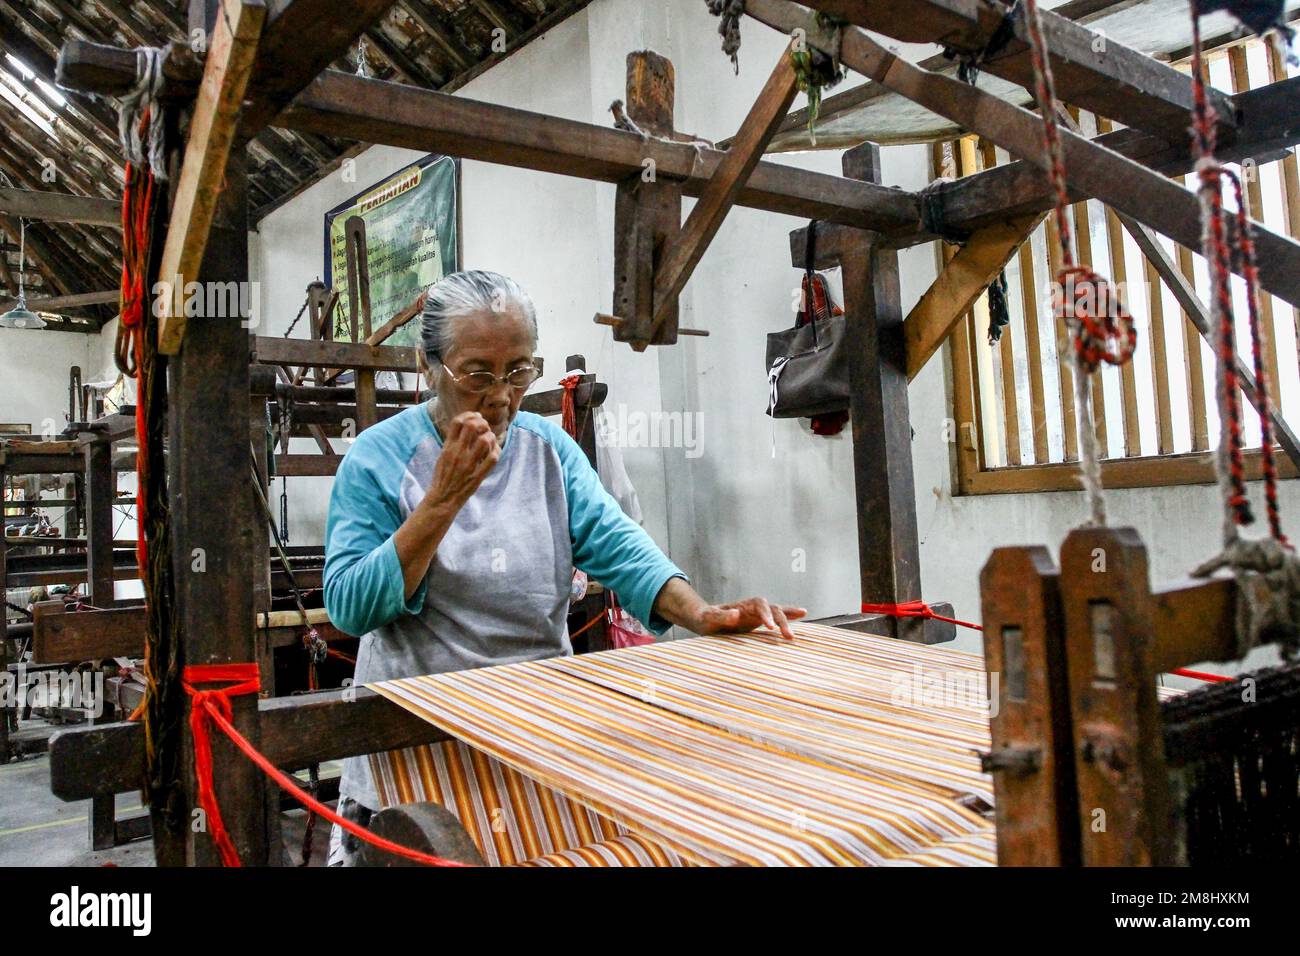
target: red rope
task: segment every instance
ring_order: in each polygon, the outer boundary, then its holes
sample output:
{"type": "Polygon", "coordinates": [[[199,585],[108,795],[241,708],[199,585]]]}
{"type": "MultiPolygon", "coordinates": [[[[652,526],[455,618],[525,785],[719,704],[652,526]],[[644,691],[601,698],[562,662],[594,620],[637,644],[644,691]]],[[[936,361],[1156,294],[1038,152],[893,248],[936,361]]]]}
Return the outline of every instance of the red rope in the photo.
{"type": "Polygon", "coordinates": [[[1171,671],[1170,673],[1182,677],[1215,683],[1228,682],[1232,680],[1232,678],[1211,673],[1179,668],[1171,671]]]}
{"type": "Polygon", "coordinates": [[[1203,236],[1203,254],[1211,266],[1214,303],[1219,317],[1218,358],[1223,370],[1223,393],[1219,397],[1224,410],[1228,433],[1229,494],[1227,504],[1234,523],[1239,526],[1252,524],[1254,519],[1246,493],[1240,399],[1236,366],[1235,317],[1231,291],[1232,251],[1223,209],[1221,181],[1226,178],[1233,186],[1237,207],[1235,214],[1236,240],[1247,290],[1248,320],[1261,426],[1261,462],[1264,479],[1266,509],[1271,536],[1284,545],[1288,542],[1281,529],[1277,492],[1277,468],[1273,450],[1274,438],[1268,376],[1263,357],[1256,250],[1240,177],[1215,160],[1217,113],[1207,96],[1202,53],[1199,3],[1192,1],[1192,68],[1194,135],[1200,196],[1208,214],[1203,236]]]}
{"type": "MultiPolygon", "coordinates": [[[[145,574],[147,563],[146,527],[147,523],[147,467],[148,399],[140,377],[144,361],[145,310],[149,307],[145,291],[150,253],[155,179],[147,162],[137,169],[129,162],[125,165],[122,210],[122,235],[123,253],[120,286],[120,315],[115,350],[116,364],[123,373],[137,380],[135,424],[137,448],[137,561],[140,574],[145,574]]],[[[142,134],[147,128],[150,114],[147,109],[140,119],[142,134]]]]}
{"type": "Polygon", "coordinates": [[[570,639],[574,638],[582,634],[609,616],[608,610],[596,616],[581,627],[576,631],[570,634],[570,639]]]}
{"type": "Polygon", "coordinates": [[[924,601],[917,600],[899,604],[877,603],[862,603],[861,608],[862,613],[882,614],[894,617],[921,618],[938,620],[979,631],[983,631],[983,626],[936,614],[924,601]]]}
{"type": "Polygon", "coordinates": [[[577,440],[576,410],[574,393],[580,379],[580,375],[574,374],[563,378],[559,384],[563,387],[564,391],[562,398],[562,426],[567,434],[577,440]]]}
{"type": "Polygon", "coordinates": [[[213,767],[211,751],[210,723],[219,718],[228,725],[232,714],[231,697],[256,693],[261,689],[257,664],[212,664],[185,666],[181,684],[192,699],[190,724],[193,737],[198,800],[206,815],[209,830],[224,866],[237,867],[241,865],[235,848],[224,825],[213,783],[213,767]],[[231,686],[210,690],[197,690],[193,684],[235,681],[231,686]]]}
{"type": "Polygon", "coordinates": [[[467,864],[431,855],[396,844],[339,815],[299,787],[289,776],[269,762],[231,723],[230,697],[241,694],[256,693],[260,687],[257,664],[188,665],[184,672],[184,687],[192,697],[191,725],[194,736],[196,774],[198,778],[200,802],[207,814],[210,828],[225,865],[239,866],[240,862],[222,822],[212,783],[212,770],[209,723],[216,725],[248,759],[309,810],[340,826],[360,839],[386,851],[427,865],[464,868],[467,864]],[[234,686],[217,690],[200,691],[191,686],[191,682],[205,683],[218,681],[238,681],[234,686]]]}
{"type": "MultiPolygon", "coordinates": [[[[877,603],[862,603],[861,608],[862,613],[882,614],[894,617],[921,618],[939,620],[982,632],[984,628],[980,625],[936,614],[924,601],[917,600],[899,604],[877,603]]],[[[1176,669],[1170,672],[1179,676],[1210,682],[1225,682],[1232,679],[1211,673],[1182,669],[1176,669]]]]}

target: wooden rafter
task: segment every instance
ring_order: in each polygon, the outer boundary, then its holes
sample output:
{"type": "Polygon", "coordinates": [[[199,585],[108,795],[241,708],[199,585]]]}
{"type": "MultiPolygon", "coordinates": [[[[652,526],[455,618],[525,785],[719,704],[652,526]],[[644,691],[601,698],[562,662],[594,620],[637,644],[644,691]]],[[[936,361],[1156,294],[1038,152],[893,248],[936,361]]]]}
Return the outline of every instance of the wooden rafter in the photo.
{"type": "MultiPolygon", "coordinates": [[[[1042,28],[1049,50],[1058,95],[1068,103],[1178,142],[1185,132],[1192,103],[1191,79],[1171,66],[1140,53],[1053,12],[1041,10],[1042,28]]],[[[988,3],[974,3],[969,0],[908,0],[905,15],[894,5],[857,0],[808,0],[807,6],[842,18],[853,24],[906,42],[937,43],[959,52],[980,53],[1003,25],[1002,7],[988,3]]],[[[1033,90],[1033,70],[1023,15],[1013,16],[1014,36],[1004,47],[981,61],[981,69],[1033,90]]],[[[1225,136],[1232,130],[1234,112],[1230,98],[1216,91],[1212,95],[1225,136]]],[[[745,5],[750,14],[770,8],[773,0],[753,0],[745,5]]]]}
{"type": "Polygon", "coordinates": [[[20,216],[29,219],[48,221],[92,224],[120,228],[121,210],[120,204],[112,200],[46,191],[0,188],[0,214],[20,216]]]}
{"type": "Polygon", "coordinates": [[[903,325],[907,351],[907,372],[909,381],[915,378],[967,314],[979,297],[1044,217],[1038,214],[987,227],[972,235],[948,262],[905,319],[903,325]]]}
{"type": "Polygon", "coordinates": [[[174,199],[159,274],[163,282],[172,283],[172,296],[163,296],[158,336],[159,351],[173,355],[180,349],[185,329],[184,309],[176,309],[186,284],[198,277],[232,145],[247,84],[254,65],[266,11],[260,0],[236,0],[214,29],[200,94],[190,125],[189,137],[174,199]]]}
{"type": "Polygon", "coordinates": [[[728,213],[786,113],[797,91],[796,77],[788,51],[782,51],[777,63],[728,150],[714,169],[678,236],[669,240],[665,251],[655,270],[654,287],[654,315],[649,337],[652,342],[728,213]]]}
{"type": "MultiPolygon", "coordinates": [[[[861,28],[846,27],[840,45],[842,63],[931,110],[958,123],[1033,164],[1044,166],[1041,121],[1037,115],[958,80],[921,69],[880,44],[861,28]]],[[[1197,197],[1185,187],[1068,129],[1059,130],[1069,181],[1082,191],[1131,216],[1189,248],[1198,247],[1201,233],[1200,210],[1197,197]]],[[[1300,304],[1300,243],[1253,224],[1260,263],[1260,286],[1293,304],[1300,304]]],[[[802,26],[811,44],[829,49],[835,41],[834,34],[822,27],[811,13],[783,0],[749,0],[747,10],[763,9],[763,21],[788,31],[802,26]]]]}
{"type": "MultiPolygon", "coordinates": [[[[682,180],[685,194],[699,197],[725,153],[675,142],[647,141],[633,133],[441,93],[328,71],[303,91],[275,122],[294,131],[323,132],[361,141],[445,153],[465,158],[614,183],[642,173],[646,159],[653,162],[658,176],[682,180]]],[[[918,198],[901,190],[760,161],[739,194],[736,204],[807,218],[818,218],[884,232],[915,231],[921,218],[918,198]]]]}
{"type": "MultiPolygon", "coordinates": [[[[28,299],[28,307],[34,311],[57,312],[64,309],[79,308],[95,305],[118,303],[120,292],[115,289],[97,292],[83,293],[62,296],[28,299]]],[[[12,308],[13,302],[0,299],[0,312],[12,308]]]]}
{"type": "MultiPolygon", "coordinates": [[[[1212,348],[1216,348],[1215,331],[1208,308],[1201,300],[1192,284],[1150,230],[1130,216],[1117,212],[1116,216],[1160,278],[1170,290],[1188,318],[1212,348]]],[[[1292,431],[1283,417],[1277,404],[1270,405],[1272,421],[1279,443],[1292,463],[1300,470],[1300,441],[1292,431]]],[[[1259,390],[1253,374],[1239,355],[1236,359],[1236,372],[1243,394],[1257,410],[1261,409],[1259,390]]]]}
{"type": "MultiPolygon", "coordinates": [[[[943,210],[945,226],[955,231],[974,230],[1003,219],[1051,208],[1053,198],[1046,178],[1037,166],[1022,159],[938,186],[934,202],[943,210]]],[[[1240,117],[1233,141],[1222,144],[1217,154],[1222,162],[1239,162],[1250,157],[1260,163],[1276,153],[1286,152],[1300,141],[1300,111],[1295,108],[1300,99],[1300,76],[1238,94],[1235,98],[1240,117]]],[[[1093,142],[1167,176],[1189,173],[1195,165],[1189,141],[1175,145],[1136,130],[1122,129],[1095,137],[1093,142]]],[[[1088,198],[1087,192],[1072,186],[1071,198],[1077,200],[1088,198]]]]}

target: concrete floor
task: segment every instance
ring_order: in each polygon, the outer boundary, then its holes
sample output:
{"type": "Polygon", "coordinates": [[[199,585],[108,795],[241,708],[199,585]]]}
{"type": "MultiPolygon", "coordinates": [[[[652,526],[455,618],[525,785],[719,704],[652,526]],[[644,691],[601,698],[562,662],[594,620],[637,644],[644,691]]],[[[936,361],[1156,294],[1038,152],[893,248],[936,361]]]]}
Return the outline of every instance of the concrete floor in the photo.
{"type": "MultiPolygon", "coordinates": [[[[41,866],[64,867],[113,865],[120,866],[153,866],[152,840],[145,839],[104,851],[90,850],[89,823],[90,801],[70,803],[61,801],[51,793],[48,756],[38,755],[0,765],[0,867],[19,866],[41,866]]],[[[285,848],[294,862],[300,859],[306,816],[301,810],[281,814],[285,848]]],[[[324,866],[330,827],[329,822],[317,821],[310,866],[324,866]]],[[[144,813],[139,793],[117,794],[116,808],[118,820],[144,813]]],[[[337,776],[340,767],[336,764],[321,767],[322,777],[337,776]]]]}

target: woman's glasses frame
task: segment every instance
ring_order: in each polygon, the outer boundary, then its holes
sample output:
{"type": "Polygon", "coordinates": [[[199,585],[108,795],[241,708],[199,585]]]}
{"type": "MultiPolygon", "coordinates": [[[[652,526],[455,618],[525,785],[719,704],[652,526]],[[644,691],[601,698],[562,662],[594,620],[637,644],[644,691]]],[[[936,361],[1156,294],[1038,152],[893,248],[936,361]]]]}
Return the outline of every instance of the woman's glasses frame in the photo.
{"type": "Polygon", "coordinates": [[[519,391],[526,390],[539,379],[542,373],[532,363],[514,368],[501,377],[487,371],[468,372],[458,376],[439,358],[439,363],[456,385],[473,394],[480,394],[489,391],[501,382],[519,391]],[[525,373],[528,380],[520,384],[516,381],[511,381],[512,377],[518,378],[518,373],[525,373]]]}

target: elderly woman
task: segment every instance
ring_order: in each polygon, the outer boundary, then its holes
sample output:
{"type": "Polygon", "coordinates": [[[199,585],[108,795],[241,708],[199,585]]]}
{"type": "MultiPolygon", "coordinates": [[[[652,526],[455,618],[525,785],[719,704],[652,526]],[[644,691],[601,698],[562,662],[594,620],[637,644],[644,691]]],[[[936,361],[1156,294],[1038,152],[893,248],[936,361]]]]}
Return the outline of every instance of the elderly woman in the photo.
{"type": "MultiPolygon", "coordinates": [[[[493,272],[471,271],[448,275],[429,289],[422,317],[422,339],[435,397],[361,433],[339,467],[333,486],[326,529],[325,603],[335,627],[361,637],[355,681],[363,683],[572,654],[566,622],[573,570],[576,566],[617,593],[623,606],[656,635],[677,624],[699,634],[744,631],[763,625],[791,636],[787,622],[806,613],[756,597],[721,605],[707,603],[691,588],[686,577],[606,492],[581,449],[559,426],[519,408],[524,393],[540,374],[532,362],[538,334],[533,303],[515,281],[493,272]]],[[[365,825],[378,802],[364,757],[345,762],[339,812],[365,825]]],[[[336,826],[331,842],[330,865],[346,865],[357,845],[336,826]]]]}

